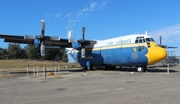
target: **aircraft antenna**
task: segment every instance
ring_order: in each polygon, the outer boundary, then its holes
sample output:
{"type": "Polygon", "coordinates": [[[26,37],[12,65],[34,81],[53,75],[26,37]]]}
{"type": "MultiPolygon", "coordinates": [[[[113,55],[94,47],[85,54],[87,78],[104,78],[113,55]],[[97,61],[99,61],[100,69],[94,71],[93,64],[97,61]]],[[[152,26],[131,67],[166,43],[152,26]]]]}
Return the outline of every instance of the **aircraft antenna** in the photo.
{"type": "Polygon", "coordinates": [[[145,34],[146,35],[149,33],[146,31],[145,34]]]}

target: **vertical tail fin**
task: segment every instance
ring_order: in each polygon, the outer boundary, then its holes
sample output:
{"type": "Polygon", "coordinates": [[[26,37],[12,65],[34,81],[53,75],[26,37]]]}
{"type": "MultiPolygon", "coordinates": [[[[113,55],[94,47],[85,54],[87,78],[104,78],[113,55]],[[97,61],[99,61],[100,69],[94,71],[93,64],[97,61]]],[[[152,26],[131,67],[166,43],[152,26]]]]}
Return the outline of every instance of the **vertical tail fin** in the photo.
{"type": "Polygon", "coordinates": [[[68,42],[70,43],[75,42],[73,31],[72,23],[71,20],[69,20],[67,29],[68,31],[68,42]]]}

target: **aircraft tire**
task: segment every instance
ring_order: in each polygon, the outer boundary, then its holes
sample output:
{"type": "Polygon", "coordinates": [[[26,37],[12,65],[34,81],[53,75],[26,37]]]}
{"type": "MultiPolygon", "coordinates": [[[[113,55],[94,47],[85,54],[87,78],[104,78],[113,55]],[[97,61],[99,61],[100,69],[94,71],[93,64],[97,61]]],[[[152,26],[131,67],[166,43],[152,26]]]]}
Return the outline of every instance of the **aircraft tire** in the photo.
{"type": "Polygon", "coordinates": [[[146,72],[147,71],[147,67],[145,65],[144,67],[143,70],[144,68],[143,72],[146,72]]]}
{"type": "Polygon", "coordinates": [[[83,72],[84,71],[87,71],[87,67],[82,67],[83,72]]]}
{"type": "Polygon", "coordinates": [[[116,68],[116,66],[105,66],[105,70],[115,70],[116,68]]]}
{"type": "Polygon", "coordinates": [[[87,67],[87,70],[92,70],[93,69],[93,65],[89,65],[91,66],[87,67]]]}
{"type": "Polygon", "coordinates": [[[144,72],[144,68],[142,67],[137,67],[137,72],[144,72]]]}

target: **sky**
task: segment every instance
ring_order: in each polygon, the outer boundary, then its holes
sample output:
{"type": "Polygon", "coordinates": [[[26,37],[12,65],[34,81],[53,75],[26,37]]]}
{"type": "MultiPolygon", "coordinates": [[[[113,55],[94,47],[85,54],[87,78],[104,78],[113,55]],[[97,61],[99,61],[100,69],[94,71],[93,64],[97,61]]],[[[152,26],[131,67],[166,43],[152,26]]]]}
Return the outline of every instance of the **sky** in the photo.
{"type": "MultiPolygon", "coordinates": [[[[62,38],[67,38],[67,33],[69,25],[68,21],[70,20],[73,28],[74,34],[75,39],[81,39],[82,35],[82,26],[86,27],[85,39],[93,39],[100,40],[122,36],[137,33],[144,33],[148,30],[148,35],[152,36],[159,44],[159,36],[162,36],[162,43],[169,46],[173,46],[180,47],[180,1],[178,0],[0,0],[0,34],[4,34],[25,35],[39,35],[41,30],[40,29],[40,20],[46,20],[45,36],[59,36],[62,38]]],[[[7,48],[9,43],[4,43],[2,38],[0,40],[0,47],[7,48]]],[[[169,50],[176,51],[176,54],[180,55],[180,48],[175,49],[167,49],[169,50]]]]}

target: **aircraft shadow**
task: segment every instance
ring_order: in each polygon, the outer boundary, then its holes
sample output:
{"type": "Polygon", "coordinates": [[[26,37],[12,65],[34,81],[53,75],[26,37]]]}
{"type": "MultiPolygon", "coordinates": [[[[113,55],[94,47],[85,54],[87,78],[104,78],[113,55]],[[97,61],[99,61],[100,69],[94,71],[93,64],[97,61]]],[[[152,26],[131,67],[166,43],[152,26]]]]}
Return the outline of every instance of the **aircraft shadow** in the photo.
{"type": "MultiPolygon", "coordinates": [[[[83,70],[81,69],[63,69],[59,71],[57,70],[56,72],[83,72],[83,70]]],[[[27,74],[27,72],[27,71],[13,71],[9,72],[9,74],[27,74]]],[[[54,70],[47,70],[46,73],[50,72],[54,72],[56,71],[54,70]]],[[[37,71],[33,72],[34,71],[28,71],[29,72],[28,73],[32,74],[30,73],[37,73],[37,71]]],[[[44,73],[44,71],[38,71],[38,73],[44,73]]]]}
{"type": "MultiPolygon", "coordinates": [[[[96,70],[109,71],[116,71],[129,72],[136,72],[138,71],[134,68],[117,68],[113,70],[111,69],[107,70],[102,67],[98,67],[97,69],[96,67],[96,70]]],[[[167,66],[163,67],[148,67],[146,72],[160,72],[158,73],[163,72],[167,72],[167,66]]],[[[169,72],[172,73],[179,72],[178,69],[176,69],[172,67],[170,67],[169,72]],[[173,68],[173,69],[172,70],[172,68],[173,68]]]]}
{"type": "MultiPolygon", "coordinates": [[[[167,69],[147,69],[147,72],[167,72],[167,69]]],[[[179,71],[171,69],[168,71],[171,73],[179,72],[179,71]]]]}
{"type": "MultiPolygon", "coordinates": [[[[134,68],[119,68],[106,70],[104,67],[100,67],[90,70],[82,70],[81,68],[75,69],[74,68],[68,69],[61,69],[60,72],[82,72],[95,71],[115,71],[130,72],[136,72],[138,71],[134,68]]],[[[167,72],[167,67],[148,67],[147,70],[147,72],[160,72],[158,73],[163,72],[167,72]]],[[[9,72],[9,74],[27,74],[27,72],[27,71],[12,71],[14,72],[9,72]]],[[[177,70],[179,69],[174,69],[176,68],[172,69],[171,66],[169,72],[172,73],[180,72],[177,70]]],[[[47,70],[46,73],[51,72],[55,72],[55,71],[56,70],[47,70]]],[[[35,70],[35,72],[31,71],[28,72],[29,73],[37,73],[35,70]]],[[[38,71],[38,73],[43,73],[45,71],[38,71]]],[[[58,72],[60,71],[56,71],[57,72],[58,72]]]]}

